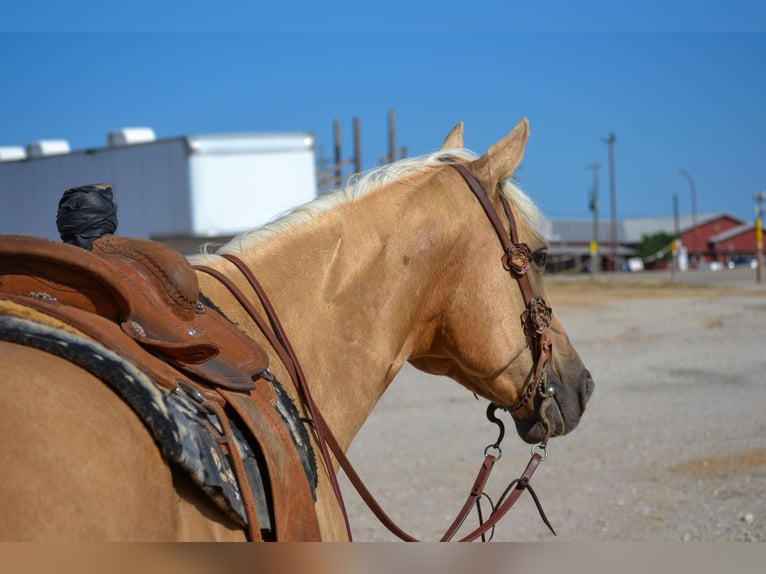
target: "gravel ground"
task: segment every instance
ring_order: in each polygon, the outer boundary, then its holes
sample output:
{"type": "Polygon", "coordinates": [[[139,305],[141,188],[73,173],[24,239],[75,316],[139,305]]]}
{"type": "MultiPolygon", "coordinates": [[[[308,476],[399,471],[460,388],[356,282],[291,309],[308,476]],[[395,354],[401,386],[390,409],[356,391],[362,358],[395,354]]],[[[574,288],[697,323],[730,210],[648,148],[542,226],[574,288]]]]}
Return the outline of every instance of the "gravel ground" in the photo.
{"type": "MultiPolygon", "coordinates": [[[[525,494],[496,530],[494,540],[593,542],[718,541],[766,541],[766,317],[766,285],[757,285],[751,269],[713,272],[689,271],[672,283],[669,274],[618,274],[591,281],[586,277],[550,278],[548,290],[554,306],[597,385],[581,424],[572,434],[552,441],[532,483],[559,537],[554,538],[539,519],[530,497],[525,494]]],[[[427,541],[437,540],[460,508],[483,457],[484,447],[495,440],[497,428],[484,418],[485,405],[451,380],[425,375],[408,366],[397,377],[352,445],[350,458],[386,511],[408,532],[427,541]]],[[[521,441],[508,421],[509,431],[487,490],[496,499],[511,479],[519,475],[529,458],[529,447],[521,441]]],[[[367,509],[346,480],[342,480],[355,541],[396,541],[367,509]]]]}

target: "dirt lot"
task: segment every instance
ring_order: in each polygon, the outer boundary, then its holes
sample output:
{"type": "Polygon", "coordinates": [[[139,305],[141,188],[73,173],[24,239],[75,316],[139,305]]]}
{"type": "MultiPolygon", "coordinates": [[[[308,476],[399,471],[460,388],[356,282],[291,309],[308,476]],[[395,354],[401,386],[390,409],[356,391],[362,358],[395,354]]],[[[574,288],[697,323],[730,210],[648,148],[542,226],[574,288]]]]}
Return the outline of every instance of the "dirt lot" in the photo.
{"type": "MultiPolygon", "coordinates": [[[[553,538],[539,519],[530,498],[526,494],[496,530],[495,540],[595,542],[608,541],[766,541],[766,285],[756,285],[754,272],[748,269],[727,271],[689,271],[673,282],[669,274],[619,274],[592,281],[587,277],[551,277],[547,285],[553,305],[596,382],[596,390],[581,424],[571,435],[551,441],[547,457],[532,482],[559,537],[553,538]]],[[[451,380],[427,376],[407,366],[394,382],[351,447],[350,457],[387,512],[412,534],[426,540],[437,540],[462,504],[488,444],[494,441],[497,429],[483,418],[486,406],[451,380]]],[[[510,430],[487,491],[495,497],[521,472],[529,457],[529,448],[510,430]]],[[[354,535],[357,541],[396,540],[366,508],[349,484],[343,481],[354,535]]]]}

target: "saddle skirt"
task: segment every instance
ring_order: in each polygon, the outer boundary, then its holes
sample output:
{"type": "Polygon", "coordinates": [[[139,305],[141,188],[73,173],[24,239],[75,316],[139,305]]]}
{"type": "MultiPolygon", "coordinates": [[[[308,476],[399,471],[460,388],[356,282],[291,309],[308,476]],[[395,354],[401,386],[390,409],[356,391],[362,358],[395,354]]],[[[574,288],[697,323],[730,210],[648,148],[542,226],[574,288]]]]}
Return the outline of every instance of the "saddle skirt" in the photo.
{"type": "MultiPolygon", "coordinates": [[[[129,376],[116,389],[149,427],[167,458],[184,466],[219,506],[228,498],[228,510],[247,526],[251,539],[261,539],[261,530],[271,530],[271,538],[282,540],[319,540],[318,524],[314,507],[315,465],[307,437],[295,437],[287,430],[294,427],[297,410],[276,381],[267,380],[268,356],[262,348],[219,313],[203,305],[196,274],[181,253],[151,241],[105,235],[93,243],[93,251],[37,237],[0,236],[0,316],[34,315],[37,323],[59,322],[78,332],[88,345],[98,345],[144,374],[144,378],[129,376]],[[190,450],[179,447],[174,433],[167,433],[168,424],[146,419],[147,408],[135,397],[153,394],[129,388],[134,381],[150,380],[166,401],[175,404],[179,396],[199,420],[192,427],[218,436],[198,440],[202,443],[233,443],[224,449],[235,483],[203,484],[208,473],[198,471],[199,463],[186,465],[190,450]],[[258,515],[248,516],[246,500],[254,500],[258,515]],[[261,473],[249,452],[257,455],[263,468],[261,473]],[[252,447],[243,442],[246,435],[253,443],[252,447]]],[[[54,352],[67,345],[37,344],[42,339],[19,334],[19,321],[11,329],[0,329],[0,339],[12,340],[54,352]]],[[[116,384],[89,365],[77,363],[111,385],[116,384]]],[[[168,413],[174,409],[153,409],[148,410],[168,413]]],[[[176,428],[180,423],[175,419],[170,426],[176,428]]]]}

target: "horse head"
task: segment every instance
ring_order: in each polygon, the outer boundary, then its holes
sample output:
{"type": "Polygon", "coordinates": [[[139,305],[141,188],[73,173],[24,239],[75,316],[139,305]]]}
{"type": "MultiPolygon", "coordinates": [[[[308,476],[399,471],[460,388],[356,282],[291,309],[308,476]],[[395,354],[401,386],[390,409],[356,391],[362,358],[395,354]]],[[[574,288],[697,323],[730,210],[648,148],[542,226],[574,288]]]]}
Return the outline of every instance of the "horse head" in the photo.
{"type": "MultiPolygon", "coordinates": [[[[456,234],[462,239],[450,255],[448,270],[459,282],[443,281],[439,292],[441,315],[435,319],[429,346],[409,358],[414,366],[427,372],[451,377],[472,391],[511,413],[520,436],[527,442],[536,443],[568,433],[577,426],[594,386],[592,377],[572,345],[561,322],[551,308],[544,286],[544,271],[548,247],[541,229],[544,220],[531,200],[509,181],[523,158],[529,134],[529,123],[524,119],[504,138],[477,159],[461,163],[460,170],[445,169],[438,183],[453,197],[457,212],[444,223],[457,226],[456,234]],[[488,202],[483,212],[481,202],[470,193],[469,188],[480,187],[488,202]],[[494,230],[491,223],[492,211],[497,219],[494,230]],[[499,230],[500,221],[508,231],[499,230]]],[[[446,154],[449,149],[463,148],[463,126],[461,122],[448,135],[442,148],[446,154]]]]}

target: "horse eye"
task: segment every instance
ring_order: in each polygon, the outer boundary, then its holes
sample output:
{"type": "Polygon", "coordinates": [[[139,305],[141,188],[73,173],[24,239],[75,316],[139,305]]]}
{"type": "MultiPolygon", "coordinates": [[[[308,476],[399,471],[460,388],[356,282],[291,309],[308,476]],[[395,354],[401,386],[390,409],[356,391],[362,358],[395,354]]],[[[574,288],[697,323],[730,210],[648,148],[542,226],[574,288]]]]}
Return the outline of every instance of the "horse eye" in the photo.
{"type": "Polygon", "coordinates": [[[539,267],[544,269],[546,265],[548,252],[545,250],[539,250],[533,254],[533,260],[535,264],[539,267]]]}

